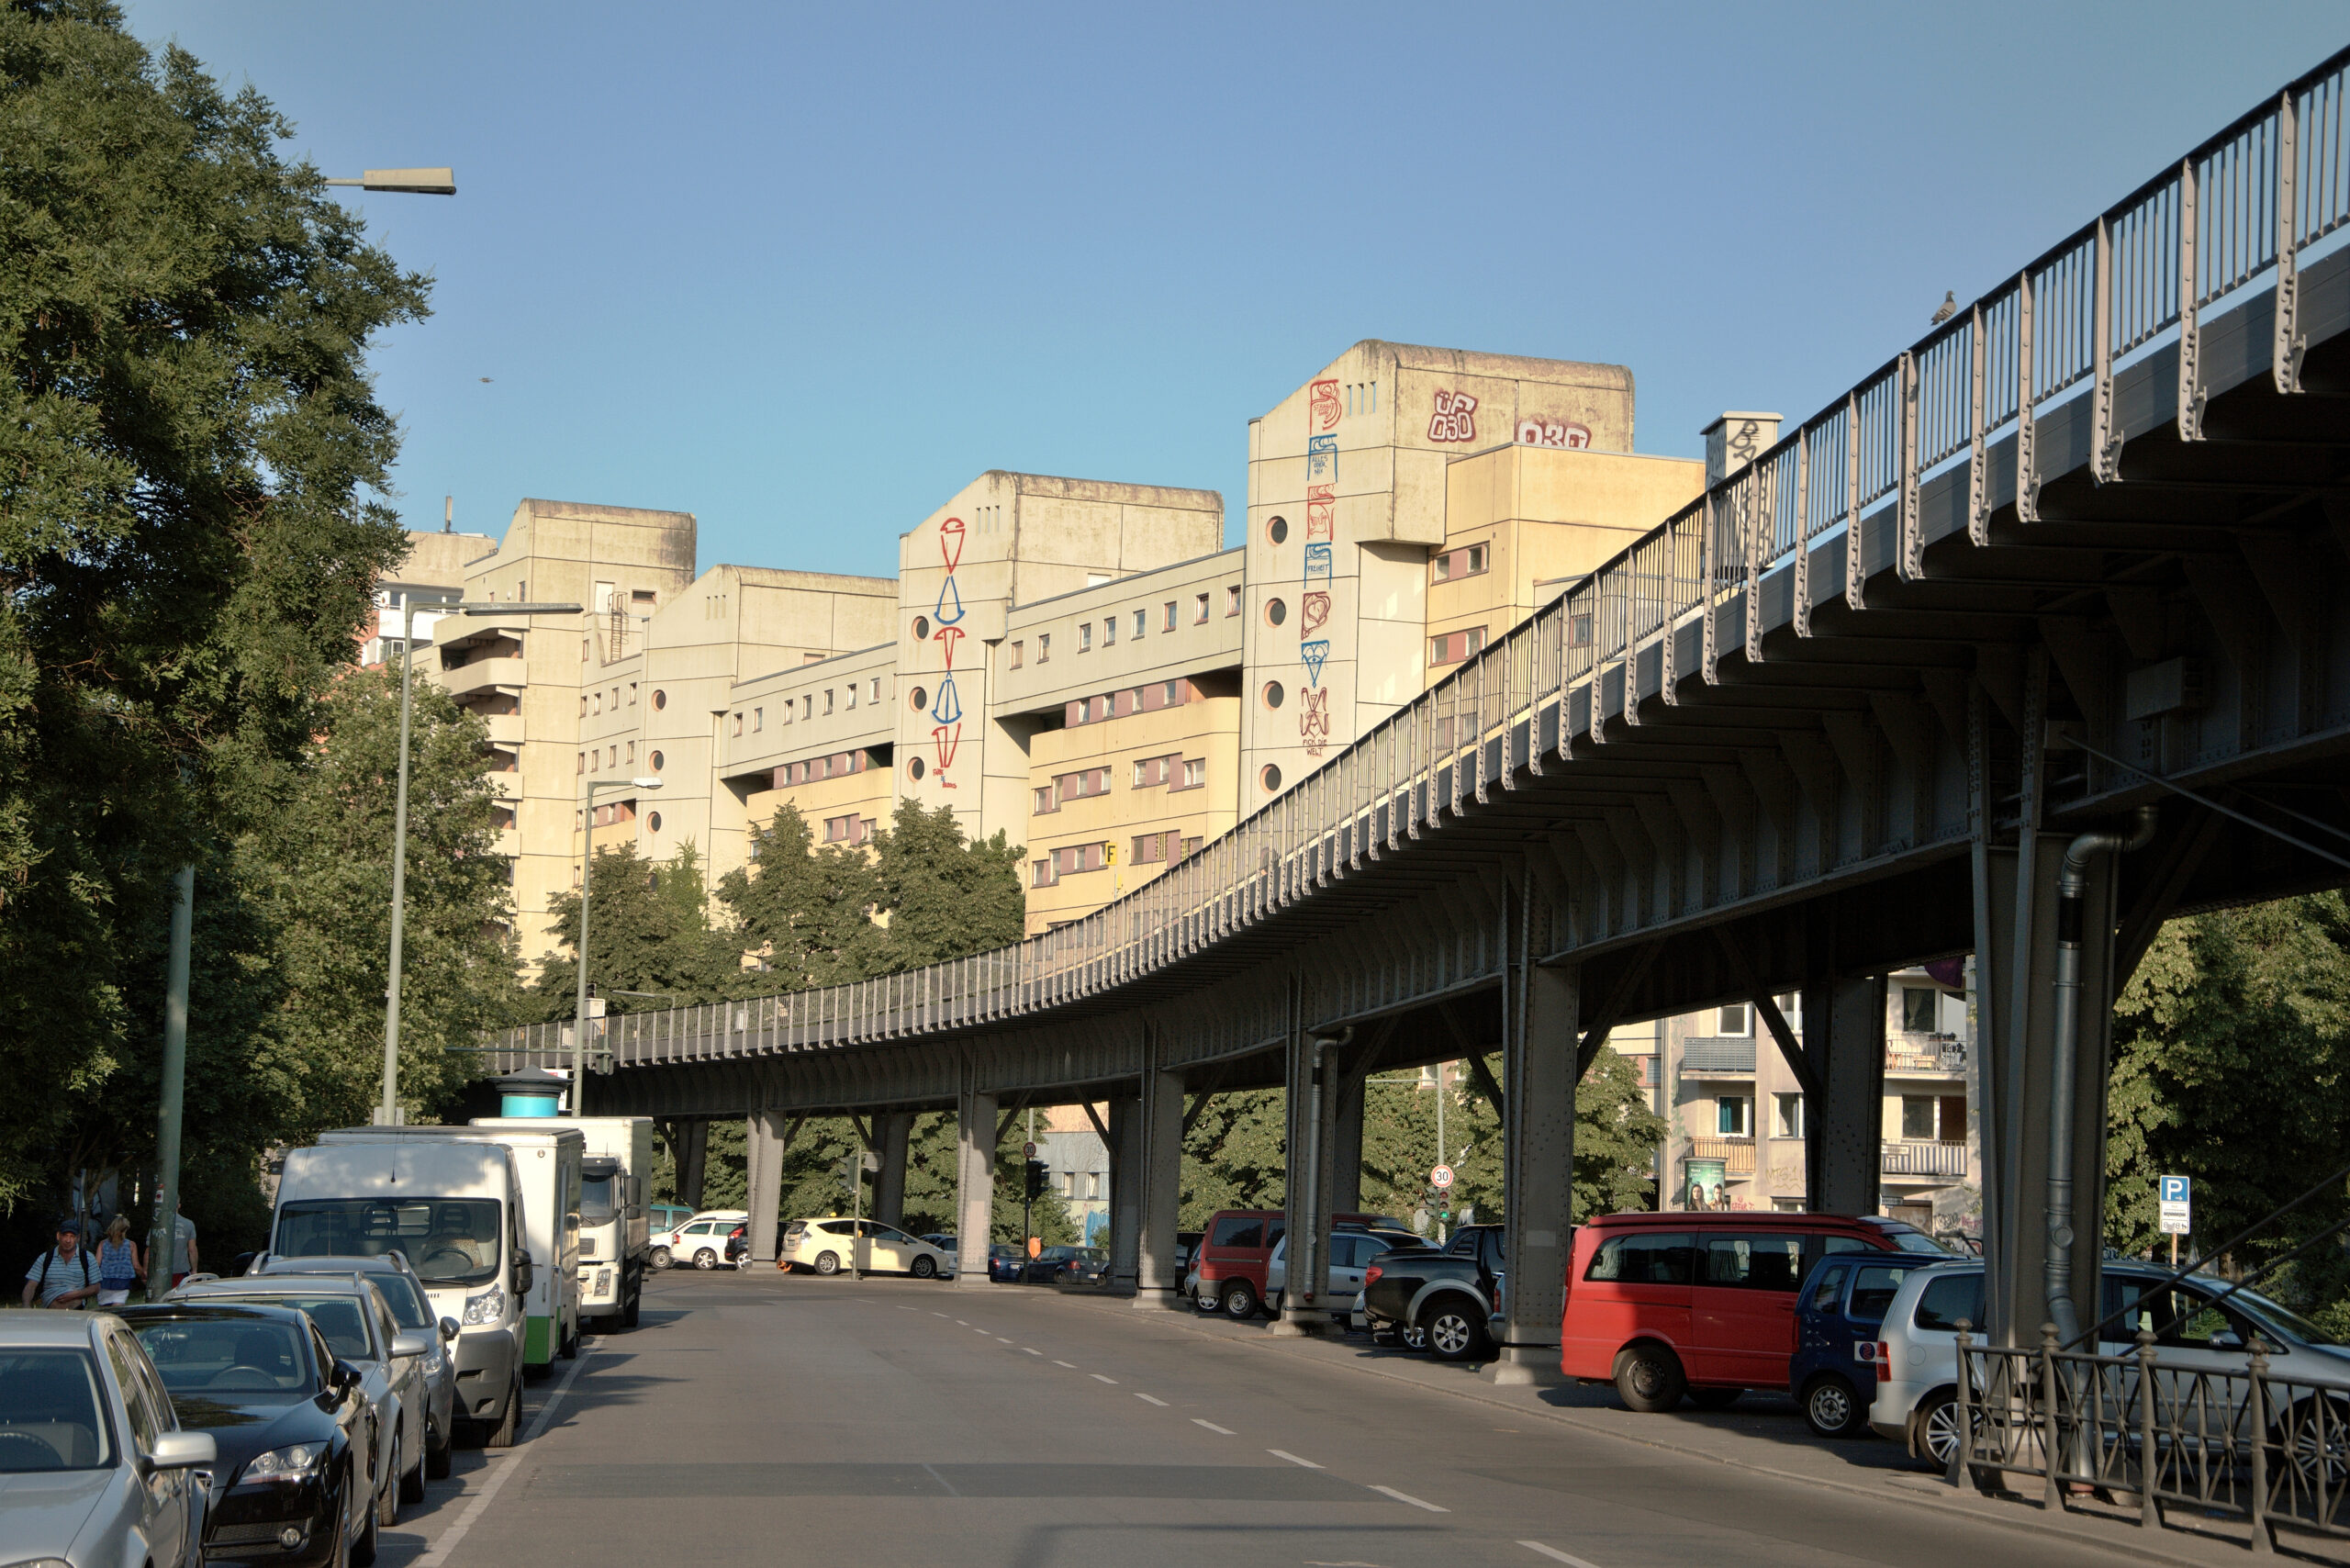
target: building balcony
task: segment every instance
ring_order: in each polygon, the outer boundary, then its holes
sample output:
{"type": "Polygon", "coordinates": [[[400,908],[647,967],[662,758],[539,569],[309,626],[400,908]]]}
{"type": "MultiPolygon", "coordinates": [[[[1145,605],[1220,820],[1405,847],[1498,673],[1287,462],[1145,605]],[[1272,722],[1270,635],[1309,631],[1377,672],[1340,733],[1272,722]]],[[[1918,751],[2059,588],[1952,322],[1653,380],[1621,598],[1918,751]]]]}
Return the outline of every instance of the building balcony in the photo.
{"type": "Polygon", "coordinates": [[[518,746],[525,741],[524,720],[520,713],[501,713],[484,716],[484,721],[487,729],[489,741],[493,745],[518,746]]]}
{"type": "Polygon", "coordinates": [[[519,803],[522,797],[521,778],[519,770],[492,770],[487,775],[493,796],[501,801],[519,803]]]}
{"type": "Polygon", "coordinates": [[[1692,1137],[1687,1159],[1721,1159],[1727,1175],[1751,1175],[1755,1168],[1754,1144],[1750,1137],[1692,1137]]]}
{"type": "Polygon", "coordinates": [[[519,691],[528,684],[527,661],[520,656],[479,659],[457,667],[442,669],[437,677],[443,688],[458,701],[499,691],[519,691]]]}
{"type": "Polygon", "coordinates": [[[518,858],[521,853],[521,836],[518,827],[509,826],[497,832],[493,841],[493,852],[508,858],[518,858]]]}
{"type": "Polygon", "coordinates": [[[1953,1078],[1964,1076],[1966,1070],[1966,1051],[1964,1044],[1953,1036],[1900,1033],[1888,1036],[1886,1053],[1886,1072],[1889,1075],[1953,1078]]]}
{"type": "Polygon", "coordinates": [[[1882,1146],[1881,1173],[1885,1176],[1964,1180],[1968,1174],[1968,1148],[1965,1144],[1912,1140],[1886,1141],[1882,1146]]]}
{"type": "Polygon", "coordinates": [[[1756,1063],[1755,1042],[1751,1036],[1691,1038],[1684,1042],[1681,1066],[1684,1074],[1753,1074],[1756,1063]]]}

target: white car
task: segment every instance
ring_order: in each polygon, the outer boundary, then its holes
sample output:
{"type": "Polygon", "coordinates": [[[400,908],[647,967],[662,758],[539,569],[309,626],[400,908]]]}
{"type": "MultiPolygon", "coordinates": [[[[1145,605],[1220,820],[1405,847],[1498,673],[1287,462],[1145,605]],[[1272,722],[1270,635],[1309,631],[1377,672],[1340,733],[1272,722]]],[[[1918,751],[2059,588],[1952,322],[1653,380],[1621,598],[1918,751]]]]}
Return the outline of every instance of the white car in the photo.
{"type": "Polygon", "coordinates": [[[733,1228],[748,1219],[748,1211],[733,1210],[703,1211],[671,1230],[654,1233],[650,1239],[649,1266],[658,1271],[686,1263],[703,1271],[715,1270],[725,1263],[726,1242],[733,1228]]]}
{"type": "Polygon", "coordinates": [[[954,1271],[953,1254],[896,1227],[872,1220],[834,1217],[793,1220],[786,1226],[778,1261],[789,1269],[806,1269],[828,1276],[854,1266],[864,1271],[905,1273],[923,1279],[950,1276],[954,1271]]]}

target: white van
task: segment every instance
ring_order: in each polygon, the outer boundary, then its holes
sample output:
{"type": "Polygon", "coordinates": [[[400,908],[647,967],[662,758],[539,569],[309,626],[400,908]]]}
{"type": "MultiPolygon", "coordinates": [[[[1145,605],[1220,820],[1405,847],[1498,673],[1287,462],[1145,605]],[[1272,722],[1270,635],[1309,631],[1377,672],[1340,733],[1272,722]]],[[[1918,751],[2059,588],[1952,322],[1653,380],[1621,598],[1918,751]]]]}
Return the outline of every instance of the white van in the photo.
{"type": "Polygon", "coordinates": [[[475,1118],[469,1126],[543,1133],[555,1126],[577,1130],[584,1138],[577,1271],[581,1316],[604,1329],[637,1327],[651,1236],[646,1190],[653,1163],[653,1124],[649,1116],[570,1118],[519,1117],[475,1118]]]}
{"type": "Polygon", "coordinates": [[[509,1149],[490,1142],[460,1143],[398,1136],[403,1129],[374,1129],[391,1136],[356,1142],[347,1135],[329,1135],[329,1145],[290,1150],[285,1155],[270,1253],[286,1258],[379,1256],[397,1250],[407,1257],[428,1293],[435,1318],[455,1318],[461,1328],[454,1346],[457,1415],[484,1433],[487,1447],[509,1446],[517,1430],[526,1333],[526,1300],[536,1272],[524,1235],[524,1203],[521,1179],[509,1149]]]}
{"type": "MultiPolygon", "coordinates": [[[[395,1141],[404,1144],[444,1143],[509,1147],[521,1194],[522,1243],[533,1264],[524,1299],[525,1328],[522,1361],[525,1376],[544,1376],[556,1356],[576,1357],[579,1343],[578,1239],[584,1138],[566,1123],[533,1118],[529,1131],[514,1127],[419,1126],[353,1128],[321,1135],[326,1146],[395,1141]]],[[[422,1273],[425,1260],[411,1259],[422,1273]]]]}

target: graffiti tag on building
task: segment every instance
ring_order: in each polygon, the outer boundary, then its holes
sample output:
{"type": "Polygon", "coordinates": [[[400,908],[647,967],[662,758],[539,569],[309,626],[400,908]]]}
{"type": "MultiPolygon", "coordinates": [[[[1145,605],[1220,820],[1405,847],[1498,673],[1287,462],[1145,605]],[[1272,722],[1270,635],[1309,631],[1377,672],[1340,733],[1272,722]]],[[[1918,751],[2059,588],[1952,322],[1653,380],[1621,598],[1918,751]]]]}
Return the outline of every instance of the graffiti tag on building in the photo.
{"type": "Polygon", "coordinates": [[[1433,411],[1427,432],[1429,441],[1439,442],[1470,442],[1475,439],[1474,412],[1480,401],[1472,395],[1448,390],[1438,390],[1434,395],[1433,411]]]}
{"type": "Polygon", "coordinates": [[[1588,428],[1575,421],[1528,418],[1520,420],[1516,426],[1516,443],[1567,450],[1585,450],[1591,447],[1592,432],[1588,428]]]}
{"type": "Polygon", "coordinates": [[[1309,432],[1335,431],[1342,414],[1339,382],[1334,379],[1314,381],[1310,386],[1309,432]]]}
{"type": "Polygon", "coordinates": [[[941,523],[939,542],[946,575],[934,612],[939,627],[934,637],[942,646],[947,668],[938,686],[931,712],[937,783],[941,789],[959,788],[947,775],[958,745],[963,714],[953,672],[955,645],[963,633],[956,624],[966,615],[956,579],[965,536],[965,524],[961,519],[950,516],[941,523]]]}

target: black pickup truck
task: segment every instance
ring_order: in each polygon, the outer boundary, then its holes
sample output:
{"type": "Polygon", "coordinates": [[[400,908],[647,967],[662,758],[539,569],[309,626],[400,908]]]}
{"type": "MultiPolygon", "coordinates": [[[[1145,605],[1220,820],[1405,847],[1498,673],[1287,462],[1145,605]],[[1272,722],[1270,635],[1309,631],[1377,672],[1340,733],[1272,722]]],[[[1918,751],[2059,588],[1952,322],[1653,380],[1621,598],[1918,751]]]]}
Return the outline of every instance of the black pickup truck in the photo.
{"type": "Polygon", "coordinates": [[[1363,1312],[1374,1338],[1398,1338],[1410,1348],[1423,1348],[1445,1361],[1464,1361],[1490,1357],[1494,1344],[1491,1322],[1501,1312],[1506,1272],[1502,1226],[1476,1225],[1460,1227],[1444,1246],[1393,1249],[1380,1256],[1368,1269],[1361,1297],[1363,1312]]]}

